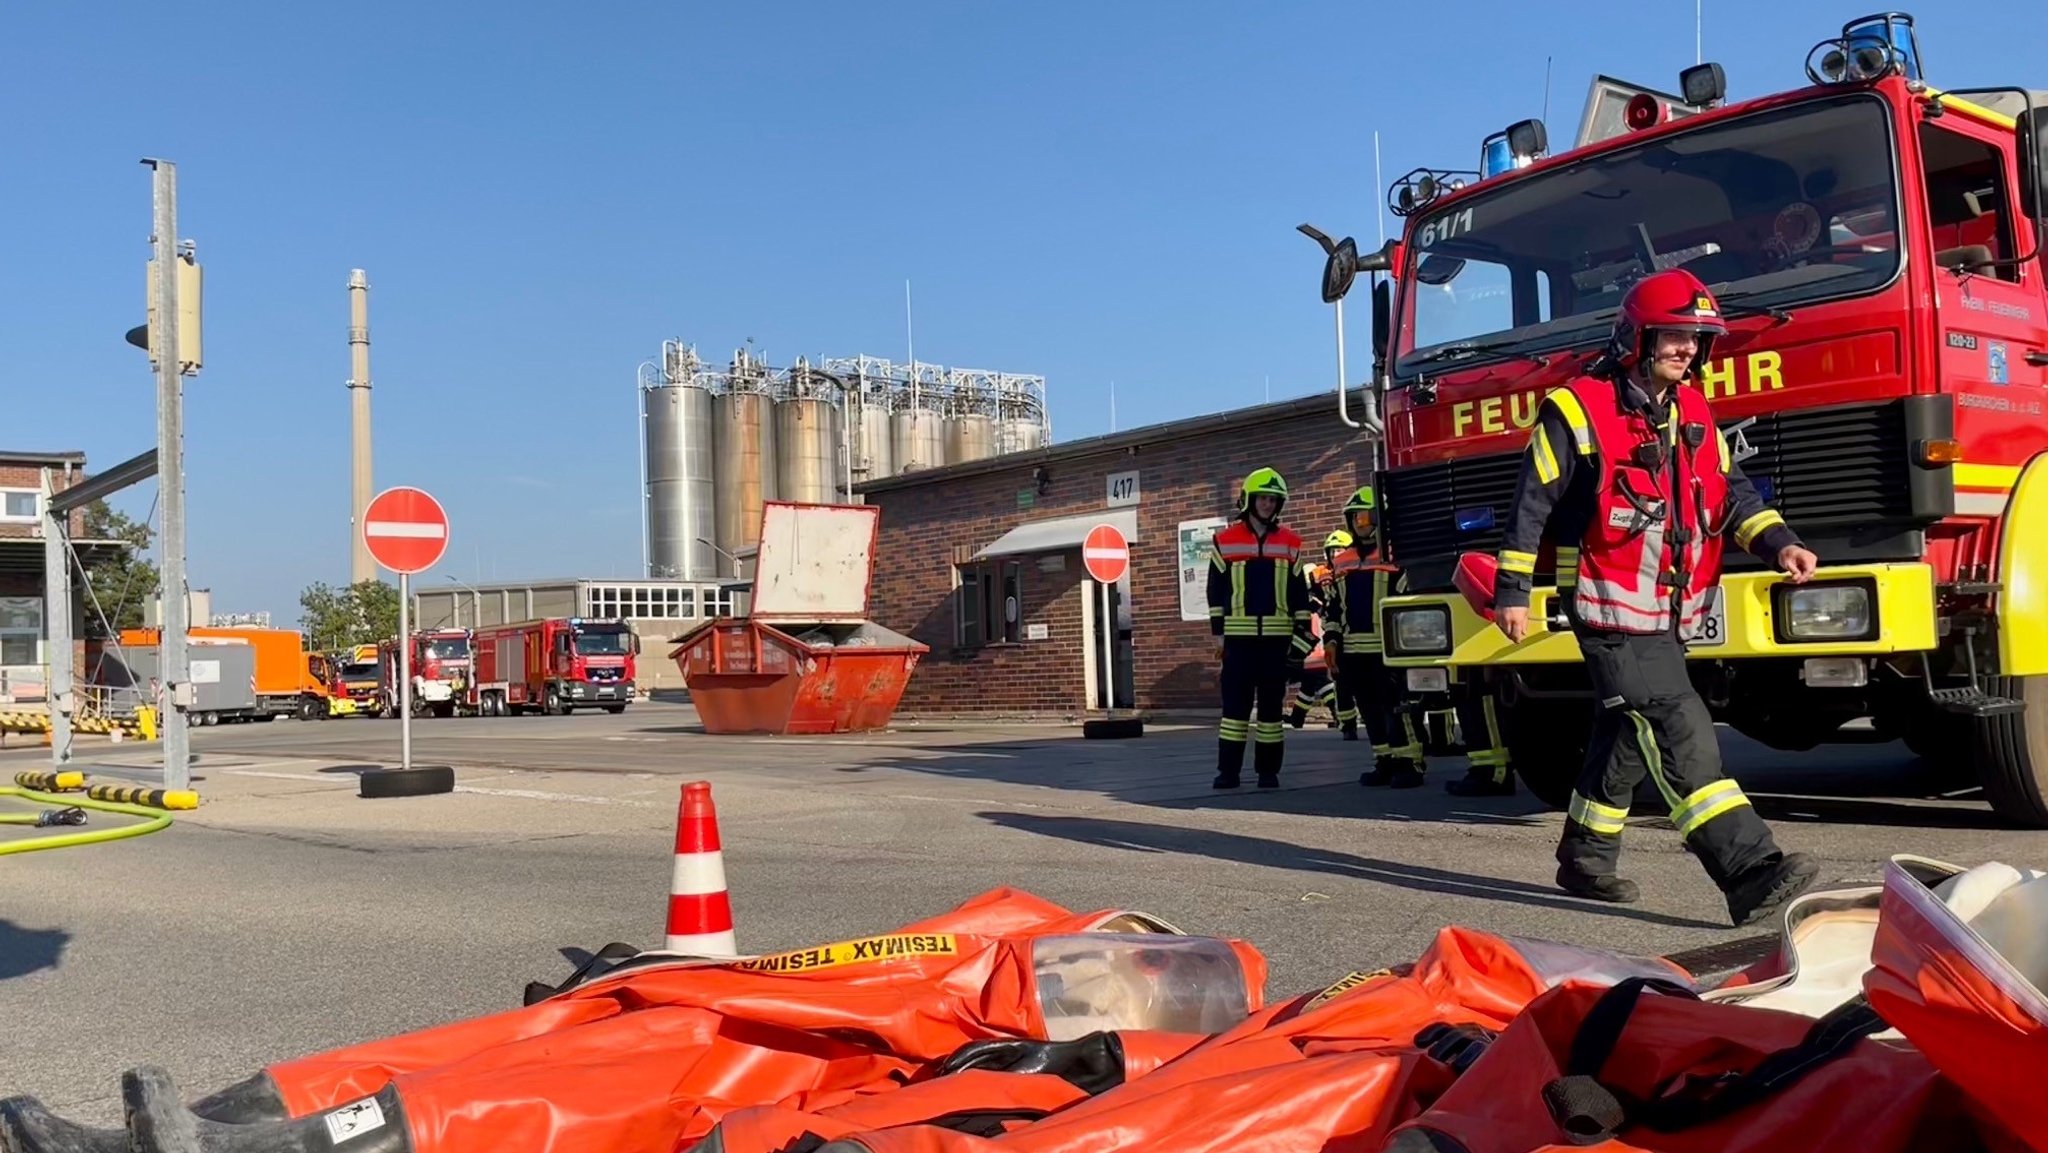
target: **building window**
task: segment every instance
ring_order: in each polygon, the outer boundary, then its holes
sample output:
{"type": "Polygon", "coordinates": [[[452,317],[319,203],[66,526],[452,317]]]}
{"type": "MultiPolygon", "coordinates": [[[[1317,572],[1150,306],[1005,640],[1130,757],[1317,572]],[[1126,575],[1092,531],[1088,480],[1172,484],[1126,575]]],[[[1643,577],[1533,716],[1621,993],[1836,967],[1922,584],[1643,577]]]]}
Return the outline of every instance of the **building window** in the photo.
{"type": "Polygon", "coordinates": [[[40,644],[43,627],[43,602],[41,598],[27,597],[0,597],[0,666],[36,666],[41,664],[40,644]]]}
{"type": "Polygon", "coordinates": [[[961,648],[976,648],[988,644],[1017,643],[1022,637],[1022,562],[995,560],[957,567],[955,645],[961,648]]]}
{"type": "Polygon", "coordinates": [[[0,522],[15,523],[35,523],[39,521],[38,509],[39,495],[38,490],[18,489],[0,489],[0,522]]]}

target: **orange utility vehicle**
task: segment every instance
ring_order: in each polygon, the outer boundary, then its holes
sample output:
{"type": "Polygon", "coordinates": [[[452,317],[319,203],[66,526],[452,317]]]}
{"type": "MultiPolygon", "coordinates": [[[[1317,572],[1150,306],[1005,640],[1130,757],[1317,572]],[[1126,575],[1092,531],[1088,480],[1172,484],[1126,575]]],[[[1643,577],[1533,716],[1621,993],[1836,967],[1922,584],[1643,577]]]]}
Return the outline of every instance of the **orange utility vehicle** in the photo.
{"type": "MultiPolygon", "coordinates": [[[[196,640],[205,639],[242,641],[252,649],[254,665],[254,706],[208,716],[201,723],[244,720],[270,721],[279,716],[295,716],[304,720],[324,719],[329,713],[329,666],[324,656],[306,651],[302,634],[294,630],[248,627],[193,627],[187,635],[196,640]]],[[[160,645],[160,628],[123,629],[119,637],[123,648],[152,650],[160,645]]]]}

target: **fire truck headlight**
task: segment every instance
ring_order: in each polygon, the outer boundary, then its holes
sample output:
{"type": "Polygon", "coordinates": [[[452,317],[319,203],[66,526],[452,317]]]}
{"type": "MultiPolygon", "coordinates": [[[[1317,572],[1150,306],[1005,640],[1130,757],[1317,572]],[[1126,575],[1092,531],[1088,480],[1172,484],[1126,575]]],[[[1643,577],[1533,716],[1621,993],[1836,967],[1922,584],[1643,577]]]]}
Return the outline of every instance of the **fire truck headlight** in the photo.
{"type": "Polygon", "coordinates": [[[1390,636],[1393,650],[1399,655],[1426,655],[1445,654],[1450,651],[1449,614],[1443,607],[1422,607],[1395,611],[1390,614],[1390,636]]]}
{"type": "Polygon", "coordinates": [[[1872,586],[1865,582],[1797,586],[1780,584],[1773,589],[1780,640],[1792,642],[1851,641],[1875,639],[1878,630],[1872,586]]]}

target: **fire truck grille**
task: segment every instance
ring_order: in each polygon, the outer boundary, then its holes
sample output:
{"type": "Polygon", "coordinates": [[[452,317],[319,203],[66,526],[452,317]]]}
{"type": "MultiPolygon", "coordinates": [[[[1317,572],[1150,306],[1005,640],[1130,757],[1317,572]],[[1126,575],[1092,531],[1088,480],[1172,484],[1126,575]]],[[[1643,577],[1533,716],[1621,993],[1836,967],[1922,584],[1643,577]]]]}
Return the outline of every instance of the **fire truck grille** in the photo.
{"type": "MultiPolygon", "coordinates": [[[[1913,519],[1910,490],[1910,440],[1904,406],[1896,402],[1765,414],[1728,438],[1734,451],[1756,450],[1740,464],[1761,495],[1802,533],[1897,524],[1913,519]]],[[[1386,541],[1393,560],[1404,566],[1451,561],[1459,551],[1495,552],[1500,545],[1522,458],[1520,451],[1392,470],[1381,477],[1386,541]]]]}

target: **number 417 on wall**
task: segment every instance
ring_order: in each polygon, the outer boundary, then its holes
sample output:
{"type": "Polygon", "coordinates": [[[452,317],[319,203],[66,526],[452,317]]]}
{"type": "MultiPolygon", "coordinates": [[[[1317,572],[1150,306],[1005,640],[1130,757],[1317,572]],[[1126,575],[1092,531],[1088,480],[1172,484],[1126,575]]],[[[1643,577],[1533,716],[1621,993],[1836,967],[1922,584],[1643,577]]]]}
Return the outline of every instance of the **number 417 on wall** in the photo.
{"type": "Polygon", "coordinates": [[[1107,475],[1107,497],[1106,502],[1109,507],[1129,506],[1138,504],[1140,495],[1139,476],[1137,470],[1107,475]]]}

